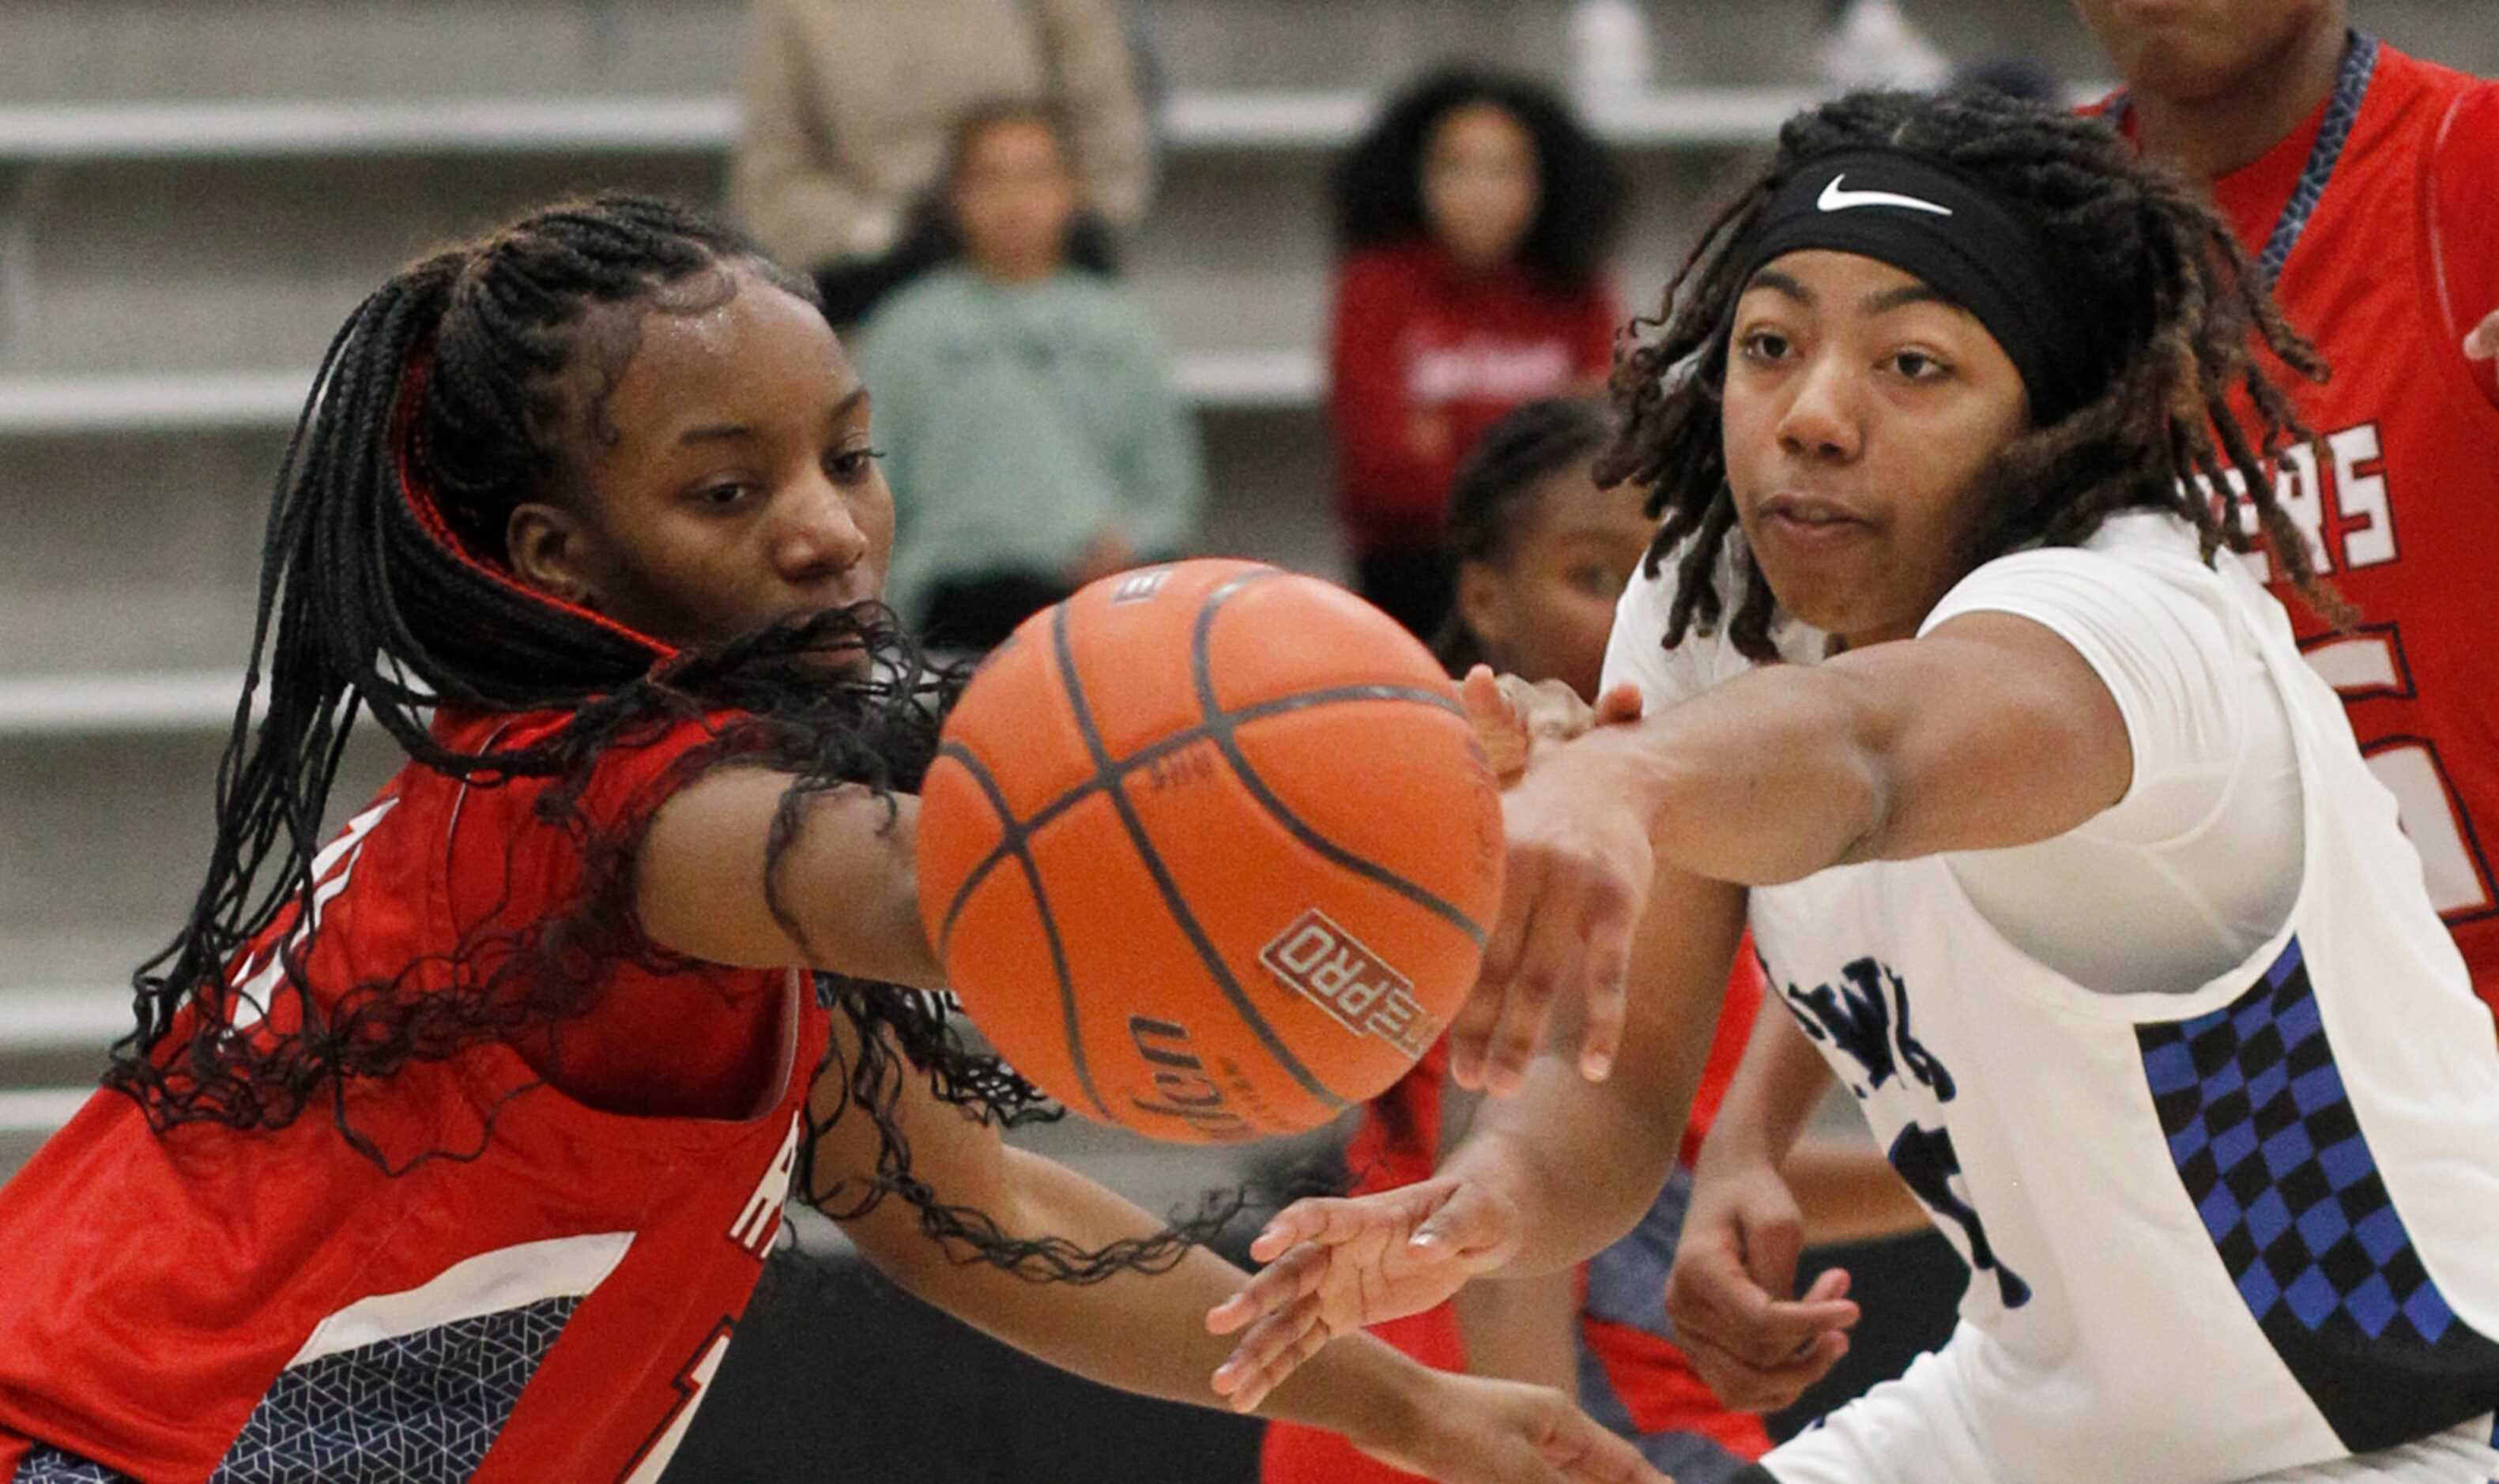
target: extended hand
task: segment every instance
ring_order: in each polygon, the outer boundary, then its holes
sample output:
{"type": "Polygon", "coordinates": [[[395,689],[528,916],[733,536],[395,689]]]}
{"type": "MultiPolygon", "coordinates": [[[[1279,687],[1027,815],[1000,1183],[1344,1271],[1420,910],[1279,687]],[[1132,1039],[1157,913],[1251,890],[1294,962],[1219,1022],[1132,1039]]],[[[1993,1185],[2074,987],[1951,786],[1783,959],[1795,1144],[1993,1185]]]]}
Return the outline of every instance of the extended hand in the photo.
{"type": "Polygon", "coordinates": [[[1503,793],[1506,855],[1502,907],[1477,983],[1449,1025],[1450,1074],[1463,1087],[1516,1091],[1559,996],[1573,995],[1581,1008],[1580,1068],[1592,1080],[1606,1076],[1621,1041],[1630,943],[1654,873],[1654,856],[1640,814],[1625,799],[1616,778],[1571,742],[1599,727],[1638,720],[1640,696],[1634,687],[1617,687],[1590,709],[1569,694],[1499,684],[1481,666],[1468,676],[1463,692],[1477,735],[1498,768],[1512,761],[1515,783],[1503,793]]]}
{"type": "Polygon", "coordinates": [[[1782,1177],[1766,1163],[1713,1168],[1705,1147],[1664,1299],[1679,1345],[1723,1403],[1737,1411],[1773,1411],[1790,1403],[1848,1352],[1847,1329],[1858,1319],[1859,1307],[1845,1299],[1849,1274],[1837,1268],[1821,1274],[1801,1299],[1790,1301],[1803,1233],[1801,1212],[1782,1177]]]}
{"type": "Polygon", "coordinates": [[[1488,665],[1477,664],[1467,673],[1460,691],[1477,736],[1504,787],[1516,782],[1538,751],[1580,735],[1599,726],[1639,720],[1643,707],[1639,688],[1626,682],[1603,694],[1592,707],[1563,681],[1529,682],[1513,674],[1496,675],[1488,665]]]}
{"type": "Polygon", "coordinates": [[[1237,1410],[1250,1411],[1281,1381],[1330,1339],[1379,1322],[1423,1311],[1448,1298],[1473,1275],[1503,1266],[1518,1247],[1520,1220],[1516,1206],[1477,1184],[1440,1178],[1355,1199],[1313,1199],[1296,1202],[1276,1216],[1250,1248],[1251,1257],[1270,1264],[1232,1299],[1208,1312],[1208,1328],[1217,1335],[1246,1331],[1213,1379],[1214,1389],[1237,1410]]]}
{"type": "Polygon", "coordinates": [[[1671,1484],[1625,1441],[1606,1431],[1550,1388],[1451,1373],[1433,1373],[1432,1392],[1412,1413],[1420,1422],[1412,1437],[1353,1439],[1362,1450],[1395,1468],[1451,1484],[1671,1484]]]}

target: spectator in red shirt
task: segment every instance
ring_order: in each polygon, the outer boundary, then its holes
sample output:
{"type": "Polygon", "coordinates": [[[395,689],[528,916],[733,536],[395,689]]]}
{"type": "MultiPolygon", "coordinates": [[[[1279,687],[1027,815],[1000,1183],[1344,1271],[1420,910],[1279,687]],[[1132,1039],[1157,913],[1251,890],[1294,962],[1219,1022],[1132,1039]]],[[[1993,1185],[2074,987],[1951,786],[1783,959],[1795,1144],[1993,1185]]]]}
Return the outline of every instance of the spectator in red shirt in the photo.
{"type": "Polygon", "coordinates": [[[1333,315],[1330,415],[1338,455],[1338,510],[1353,558],[1357,590],[1428,639],[1449,608],[1452,575],[1444,538],[1449,491],[1459,464],[1488,424],[1518,403],[1599,382],[1608,369],[1619,308],[1603,271],[1622,216],[1626,187],[1615,162],[1550,91],[1523,80],[1466,69],[1432,74],[1395,100],[1340,167],[1335,189],[1342,262],[1333,315]]]}

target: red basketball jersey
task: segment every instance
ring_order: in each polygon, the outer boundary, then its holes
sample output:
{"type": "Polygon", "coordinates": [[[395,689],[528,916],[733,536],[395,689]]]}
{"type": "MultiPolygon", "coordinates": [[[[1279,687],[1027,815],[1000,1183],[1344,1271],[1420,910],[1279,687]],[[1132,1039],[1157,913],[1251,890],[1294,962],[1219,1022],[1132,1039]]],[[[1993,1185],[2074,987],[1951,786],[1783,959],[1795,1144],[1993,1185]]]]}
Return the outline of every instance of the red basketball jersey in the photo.
{"type": "Polygon", "coordinates": [[[2325,445],[2289,451],[2276,482],[2286,507],[2309,534],[2317,565],[2362,615],[2353,631],[2336,635],[2277,581],[2312,662],[2339,690],[2372,770],[2394,793],[2437,908],[2461,946],[2478,992],[2499,1012],[2499,411],[2488,364],[2464,359],[2463,335],[2499,305],[2499,87],[2407,56],[2367,38],[2355,38],[2334,99],[2260,158],[2214,182],[2214,196],[2249,252],[2278,270],[2273,290],[2292,324],[2314,339],[2333,368],[2324,386],[2284,377],[2301,415],[2325,445]]]}
{"type": "MultiPolygon", "coordinates": [[[[792,1176],[810,1074],[827,1044],[828,1018],[800,976],[747,971],[655,974],[619,964],[600,972],[593,1010],[527,1055],[498,1041],[350,1087],[340,1113],[402,1173],[390,1174],[347,1143],[325,1098],[276,1132],[190,1123],[158,1137],[126,1097],[100,1091],[0,1194],[0,1463],[66,1454],[150,1481],[203,1480],[226,1462],[242,1476],[369,1477],[374,1460],[394,1461],[392,1477],[425,1481],[654,1481],[674,1451],[759,1275],[792,1176]],[[629,1084],[636,1056],[644,1068],[745,1066],[740,1117],[634,1115],[575,1099],[581,1089],[629,1084]]],[[[536,816],[541,781],[470,788],[411,764],[315,860],[315,921],[281,920],[235,969],[241,983],[269,975],[276,934],[295,934],[315,1001],[454,949],[484,923],[507,927],[562,911],[580,887],[579,854],[563,827],[536,816]]],[[[581,798],[592,827],[634,817],[665,766],[707,734],[690,723],[646,748],[612,747],[581,798]]],[[[479,747],[492,725],[514,746],[560,717],[454,724],[454,745],[479,747]]]]}

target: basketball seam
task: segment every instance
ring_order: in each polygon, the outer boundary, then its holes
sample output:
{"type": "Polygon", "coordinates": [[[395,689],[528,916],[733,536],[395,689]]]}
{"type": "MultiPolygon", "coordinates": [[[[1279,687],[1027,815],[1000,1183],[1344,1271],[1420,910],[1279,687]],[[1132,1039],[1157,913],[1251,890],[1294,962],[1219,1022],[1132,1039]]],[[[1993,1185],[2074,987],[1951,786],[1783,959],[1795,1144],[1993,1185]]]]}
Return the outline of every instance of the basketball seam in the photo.
{"type": "MultiPolygon", "coordinates": [[[[1061,1003],[1063,1032],[1075,1074],[1085,1095],[1104,1118],[1116,1121],[1093,1084],[1086,1057],[1076,1003],[1064,950],[1036,866],[998,786],[979,758],[960,743],[945,743],[939,756],[954,758],[983,790],[1015,841],[1014,854],[1022,868],[1046,938],[1061,1003]]],[[[942,961],[953,927],[952,913],[940,932],[938,950],[942,961]]]]}
{"type": "Polygon", "coordinates": [[[1330,840],[1305,822],[1269,790],[1238,746],[1236,725],[1224,719],[1214,687],[1210,655],[1211,631],[1219,605],[1235,592],[1264,574],[1252,573],[1227,581],[1212,592],[1199,609],[1191,638],[1191,667],[1204,717],[1203,728],[1213,738],[1243,784],[1268,812],[1305,846],[1339,866],[1384,887],[1451,922],[1480,950],[1486,945],[1486,931],[1460,908],[1391,870],[1330,840]]]}
{"type": "Polygon", "coordinates": [[[1315,1078],[1290,1051],[1251,1002],[1189,909],[1112,771],[1112,763],[1085,699],[1067,631],[1067,608],[1063,603],[1053,612],[1052,634],[1064,689],[1080,732],[1096,765],[1096,779],[1112,802],[1132,844],[1154,882],[1168,911],[1195,950],[1202,964],[1271,1056],[1306,1091],[1331,1109],[1343,1108],[1347,1102],[1315,1078]]]}
{"type": "MultiPolygon", "coordinates": [[[[1379,684],[1360,684],[1310,690],[1227,711],[1216,711],[1216,724],[1203,723],[1170,734],[1114,761],[1107,776],[1117,780],[1196,743],[1214,738],[1217,723],[1234,728],[1272,716],[1332,705],[1370,700],[1410,701],[1463,715],[1463,708],[1442,694],[1424,688],[1379,684]]],[[[1070,787],[1030,815],[1019,821],[1001,801],[998,811],[1009,826],[1009,833],[969,869],[949,904],[941,926],[941,943],[975,888],[997,864],[1015,853],[1015,843],[1027,839],[1067,811],[1106,789],[1106,774],[1098,773],[1070,787]]]]}

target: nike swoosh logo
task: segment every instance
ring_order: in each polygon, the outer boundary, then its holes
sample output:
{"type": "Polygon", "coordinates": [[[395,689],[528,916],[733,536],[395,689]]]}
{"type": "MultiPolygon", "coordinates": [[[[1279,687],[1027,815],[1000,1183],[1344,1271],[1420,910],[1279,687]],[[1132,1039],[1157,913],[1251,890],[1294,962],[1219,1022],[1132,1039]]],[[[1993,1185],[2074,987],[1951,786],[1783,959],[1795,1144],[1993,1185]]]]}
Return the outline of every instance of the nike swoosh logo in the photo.
{"type": "Polygon", "coordinates": [[[1916,210],[1949,216],[1954,213],[1946,207],[1909,196],[1874,190],[1846,191],[1841,188],[1844,173],[1834,177],[1824,188],[1817,200],[1817,209],[1826,212],[1869,206],[1889,206],[1916,210]]]}

